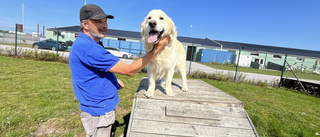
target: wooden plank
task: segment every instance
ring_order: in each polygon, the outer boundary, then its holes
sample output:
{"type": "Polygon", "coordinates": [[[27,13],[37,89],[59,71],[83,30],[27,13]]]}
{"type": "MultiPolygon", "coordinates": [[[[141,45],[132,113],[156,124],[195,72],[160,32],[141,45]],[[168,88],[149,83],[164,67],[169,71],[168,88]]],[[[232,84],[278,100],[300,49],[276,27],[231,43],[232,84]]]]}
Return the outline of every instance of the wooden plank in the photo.
{"type": "MultiPolygon", "coordinates": [[[[224,104],[224,106],[237,107],[242,107],[244,106],[243,102],[237,100],[233,100],[228,98],[224,98],[206,97],[195,97],[186,95],[183,97],[180,96],[179,99],[176,95],[176,98],[172,97],[164,96],[159,96],[157,93],[156,95],[154,95],[158,97],[154,98],[154,99],[163,100],[168,100],[183,101],[199,103],[210,104],[224,104]]],[[[139,98],[147,98],[143,95],[145,94],[140,94],[136,96],[139,98]]]]}
{"type": "Polygon", "coordinates": [[[136,114],[134,112],[136,111],[136,107],[137,101],[138,101],[136,96],[135,95],[133,102],[132,108],[129,121],[128,126],[127,133],[125,133],[127,137],[130,137],[130,133],[133,133],[131,131],[133,116],[136,114]]]}
{"type": "MultiPolygon", "coordinates": [[[[181,101],[198,102],[200,103],[223,104],[227,106],[239,107],[243,107],[244,106],[243,102],[242,102],[226,93],[200,80],[188,80],[188,84],[189,90],[188,92],[182,92],[178,84],[182,84],[181,83],[175,84],[173,84],[172,88],[174,93],[175,93],[175,97],[170,97],[165,94],[165,90],[161,85],[158,81],[155,89],[154,96],[150,98],[153,99],[170,100],[181,101]]],[[[143,78],[137,91],[136,96],[139,98],[146,98],[145,95],[144,95],[148,87],[148,83],[147,78],[143,78]]],[[[175,82],[178,80],[174,79],[174,83],[175,82]]]]}
{"type": "Polygon", "coordinates": [[[180,136],[174,136],[170,135],[158,134],[142,133],[138,132],[130,132],[132,133],[128,136],[131,137],[182,137],[180,136]]]}
{"type": "Polygon", "coordinates": [[[177,117],[193,118],[198,119],[204,119],[215,120],[219,120],[220,115],[218,115],[220,114],[215,112],[217,111],[210,111],[202,109],[197,109],[189,108],[179,107],[172,105],[167,105],[166,104],[165,109],[166,116],[177,117]]]}
{"type": "Polygon", "coordinates": [[[200,104],[190,103],[180,102],[165,100],[158,100],[141,98],[137,98],[136,108],[139,109],[148,109],[153,110],[157,109],[160,110],[164,110],[166,105],[173,105],[177,107],[184,108],[188,109],[186,108],[200,109],[210,111],[215,111],[215,113],[219,113],[221,115],[232,117],[246,117],[244,109],[239,107],[224,107],[216,106],[205,104],[200,104]]]}
{"type": "Polygon", "coordinates": [[[178,79],[173,79],[172,85],[171,85],[175,95],[174,97],[166,96],[164,86],[157,80],[156,86],[156,90],[153,97],[147,99],[144,95],[148,87],[148,82],[147,78],[143,78],[136,93],[128,127],[127,136],[137,137],[157,137],[198,136],[254,136],[258,136],[252,123],[243,106],[244,106],[243,102],[205,82],[193,79],[188,81],[189,92],[183,92],[181,90],[182,80],[178,79]]]}
{"type": "Polygon", "coordinates": [[[133,119],[132,125],[131,132],[137,132],[141,133],[158,134],[176,136],[190,136],[217,137],[223,136],[226,137],[228,136],[233,137],[237,136],[238,137],[254,137],[255,135],[252,129],[247,129],[229,128],[219,127],[205,126],[199,125],[183,124],[179,123],[161,122],[157,121],[141,120],[137,120],[133,119]]]}
{"type": "MultiPolygon", "coordinates": [[[[212,91],[218,91],[218,92],[222,91],[213,86],[200,80],[191,79],[193,80],[188,80],[187,83],[189,90],[194,89],[196,90],[194,91],[201,91],[208,92],[202,89],[204,89],[212,91]],[[202,86],[199,86],[200,85],[202,86]],[[213,90],[210,90],[211,89],[213,90]]],[[[141,80],[141,82],[137,91],[143,90],[147,90],[148,88],[149,83],[146,77],[141,80]]],[[[182,85],[182,81],[180,80],[174,79],[174,82],[172,82],[172,88],[177,90],[178,91],[180,90],[182,85]]],[[[164,90],[163,88],[165,84],[160,84],[160,82],[156,82],[156,88],[163,90],[164,90]]]]}
{"type": "Polygon", "coordinates": [[[197,119],[182,117],[178,117],[166,116],[164,110],[160,110],[140,109],[136,109],[132,115],[133,116],[132,119],[139,120],[148,120],[161,121],[166,122],[164,121],[175,123],[182,123],[196,125],[215,126],[223,127],[238,128],[250,129],[252,128],[246,117],[240,118],[242,117],[237,118],[225,116],[220,116],[219,119],[213,119],[215,120],[207,119],[197,119]]]}

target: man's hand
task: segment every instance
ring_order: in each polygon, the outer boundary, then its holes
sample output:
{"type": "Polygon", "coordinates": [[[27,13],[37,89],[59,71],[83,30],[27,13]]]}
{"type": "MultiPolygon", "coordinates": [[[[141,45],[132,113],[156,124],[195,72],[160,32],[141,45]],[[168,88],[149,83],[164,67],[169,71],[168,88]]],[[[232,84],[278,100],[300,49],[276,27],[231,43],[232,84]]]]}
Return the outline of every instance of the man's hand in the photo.
{"type": "MultiPolygon", "coordinates": [[[[147,53],[144,57],[138,59],[134,62],[129,65],[128,65],[122,61],[121,60],[109,70],[111,72],[125,75],[133,77],[132,76],[137,73],[149,63],[154,56],[155,56],[164,49],[164,47],[168,45],[170,41],[170,37],[169,36],[165,36],[163,37],[162,37],[158,43],[159,44],[155,44],[154,48],[151,52],[147,53]]],[[[124,85],[119,79],[118,81],[119,85],[119,89],[121,89],[125,86],[124,85]]]]}
{"type": "Polygon", "coordinates": [[[154,45],[154,50],[157,50],[162,51],[160,50],[164,49],[164,47],[168,45],[170,41],[170,37],[169,36],[165,36],[161,38],[158,43],[154,45]]]}
{"type": "Polygon", "coordinates": [[[122,81],[118,79],[117,78],[119,86],[119,90],[120,90],[125,87],[124,86],[124,85],[122,81]]]}

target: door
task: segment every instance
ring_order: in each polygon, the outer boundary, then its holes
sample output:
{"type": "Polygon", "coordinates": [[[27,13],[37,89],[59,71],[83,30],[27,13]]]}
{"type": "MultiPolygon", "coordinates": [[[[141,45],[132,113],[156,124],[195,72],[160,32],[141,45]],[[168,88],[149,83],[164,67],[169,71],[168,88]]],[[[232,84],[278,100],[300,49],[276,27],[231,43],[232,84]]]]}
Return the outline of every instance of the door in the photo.
{"type": "Polygon", "coordinates": [[[192,55],[192,61],[194,61],[196,56],[195,53],[196,55],[196,46],[188,46],[187,52],[187,56],[186,59],[190,61],[192,55]]]}

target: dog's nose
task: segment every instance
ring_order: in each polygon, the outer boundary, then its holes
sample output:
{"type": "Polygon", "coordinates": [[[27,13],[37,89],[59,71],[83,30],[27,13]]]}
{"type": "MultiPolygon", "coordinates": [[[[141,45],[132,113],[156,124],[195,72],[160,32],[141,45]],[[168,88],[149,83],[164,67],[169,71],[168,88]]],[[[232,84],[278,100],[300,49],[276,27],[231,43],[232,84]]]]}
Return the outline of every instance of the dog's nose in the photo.
{"type": "Polygon", "coordinates": [[[151,20],[149,23],[149,26],[152,28],[154,28],[157,24],[155,20],[151,20]]]}

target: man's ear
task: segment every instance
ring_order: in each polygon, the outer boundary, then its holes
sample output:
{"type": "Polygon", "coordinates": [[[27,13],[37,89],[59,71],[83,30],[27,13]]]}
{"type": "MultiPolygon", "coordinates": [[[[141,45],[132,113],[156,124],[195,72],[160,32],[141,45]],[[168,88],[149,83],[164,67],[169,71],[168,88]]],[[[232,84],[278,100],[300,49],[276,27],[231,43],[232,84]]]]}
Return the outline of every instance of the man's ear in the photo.
{"type": "Polygon", "coordinates": [[[81,23],[85,30],[89,30],[89,24],[88,20],[82,20],[81,23]]]}

